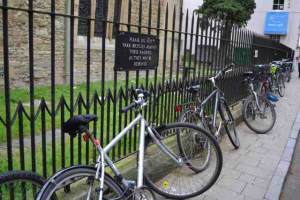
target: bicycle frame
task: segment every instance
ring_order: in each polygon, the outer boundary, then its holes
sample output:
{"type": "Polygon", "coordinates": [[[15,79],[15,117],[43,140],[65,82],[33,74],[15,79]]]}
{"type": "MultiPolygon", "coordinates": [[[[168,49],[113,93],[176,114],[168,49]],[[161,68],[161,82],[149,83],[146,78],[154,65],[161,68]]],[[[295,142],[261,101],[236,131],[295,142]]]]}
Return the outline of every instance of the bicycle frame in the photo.
{"type": "MultiPolygon", "coordinates": [[[[97,140],[93,136],[88,130],[87,134],[97,148],[100,154],[98,158],[96,166],[97,168],[96,179],[98,179],[98,172],[100,171],[100,167],[104,169],[104,160],[119,180],[125,187],[125,192],[129,188],[131,184],[135,184],[135,182],[128,180],[124,179],[123,177],[107,154],[130,130],[139,122],[141,122],[140,127],[140,137],[138,155],[138,169],[137,182],[136,186],[139,187],[143,186],[144,159],[145,143],[145,129],[151,137],[155,142],[160,149],[171,158],[180,165],[182,163],[173,152],[162,143],[160,141],[153,132],[151,128],[147,123],[143,116],[139,113],[137,117],[128,125],[103,149],[97,140]]],[[[99,198],[102,199],[103,192],[104,176],[104,171],[105,170],[101,170],[100,185],[100,189],[99,198]]]]}

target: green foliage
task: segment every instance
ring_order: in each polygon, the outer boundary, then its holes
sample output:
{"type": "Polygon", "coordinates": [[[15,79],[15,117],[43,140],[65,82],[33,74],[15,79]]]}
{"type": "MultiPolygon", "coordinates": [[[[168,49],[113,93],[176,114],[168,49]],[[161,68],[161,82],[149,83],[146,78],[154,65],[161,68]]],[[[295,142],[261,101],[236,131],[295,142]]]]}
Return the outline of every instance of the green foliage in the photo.
{"type": "Polygon", "coordinates": [[[250,19],[252,14],[254,13],[254,8],[255,10],[256,6],[255,0],[204,0],[203,6],[199,6],[199,7],[196,11],[199,13],[211,18],[224,20],[231,23],[241,27],[241,26],[245,26],[250,19]]]}

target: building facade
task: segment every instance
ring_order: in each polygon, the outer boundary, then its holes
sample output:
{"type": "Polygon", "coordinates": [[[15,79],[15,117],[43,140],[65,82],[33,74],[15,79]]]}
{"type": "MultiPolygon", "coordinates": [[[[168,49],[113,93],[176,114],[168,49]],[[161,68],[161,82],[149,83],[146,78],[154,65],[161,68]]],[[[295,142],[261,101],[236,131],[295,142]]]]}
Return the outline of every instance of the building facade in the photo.
{"type": "Polygon", "coordinates": [[[300,48],[299,33],[300,35],[300,0],[256,0],[256,8],[247,25],[247,29],[251,30],[257,33],[265,35],[268,37],[286,45],[293,49],[300,48]]]}

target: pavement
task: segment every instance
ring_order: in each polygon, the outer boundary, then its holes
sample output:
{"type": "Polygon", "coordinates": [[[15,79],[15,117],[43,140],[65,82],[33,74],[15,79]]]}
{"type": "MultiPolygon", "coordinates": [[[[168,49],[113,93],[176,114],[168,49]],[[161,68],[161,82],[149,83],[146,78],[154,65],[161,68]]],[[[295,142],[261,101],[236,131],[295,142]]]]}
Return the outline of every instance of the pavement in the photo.
{"type": "MultiPolygon", "coordinates": [[[[191,199],[196,200],[212,200],[216,199],[229,200],[275,200],[279,199],[284,183],[285,178],[289,170],[300,127],[300,80],[297,75],[298,73],[294,72],[290,83],[286,83],[286,91],[284,97],[278,97],[279,101],[276,104],[276,111],[277,119],[273,129],[266,134],[257,134],[250,130],[243,121],[236,129],[240,137],[241,145],[239,149],[235,150],[226,136],[224,136],[220,145],[223,153],[224,163],[221,174],[216,184],[203,194],[191,199]]],[[[282,199],[300,199],[299,195],[286,197],[282,196],[282,199]]],[[[300,195],[300,189],[296,190],[300,195]]],[[[300,164],[300,155],[298,161],[300,164]]],[[[298,149],[300,154],[300,146],[298,149]]],[[[300,175],[298,166],[298,174],[300,175]]],[[[297,187],[300,188],[300,184],[297,187]]]]}

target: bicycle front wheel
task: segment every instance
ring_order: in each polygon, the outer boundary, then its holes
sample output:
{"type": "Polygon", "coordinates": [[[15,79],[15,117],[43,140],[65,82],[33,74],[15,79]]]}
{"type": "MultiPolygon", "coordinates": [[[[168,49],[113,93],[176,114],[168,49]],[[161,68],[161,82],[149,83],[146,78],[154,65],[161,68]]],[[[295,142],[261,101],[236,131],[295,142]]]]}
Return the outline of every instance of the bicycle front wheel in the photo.
{"type": "Polygon", "coordinates": [[[225,128],[225,130],[229,138],[229,139],[235,148],[236,149],[238,149],[240,145],[239,137],[238,136],[236,130],[236,126],[235,121],[231,113],[227,104],[224,100],[221,99],[220,101],[219,108],[219,112],[224,124],[225,128]]]}
{"type": "Polygon", "coordinates": [[[272,129],[275,123],[276,119],[276,115],[275,110],[273,106],[269,100],[263,97],[259,96],[257,96],[258,100],[258,102],[256,102],[255,96],[250,96],[245,102],[242,110],[243,118],[247,126],[253,131],[257,133],[266,133],[272,129]]]}
{"type": "Polygon", "coordinates": [[[145,144],[145,164],[144,174],[146,184],[155,192],[167,198],[174,199],[184,199],[193,197],[201,194],[209,189],[217,180],[221,172],[223,160],[221,150],[216,140],[209,132],[202,128],[193,124],[187,123],[175,123],[173,124],[166,125],[157,130],[159,145],[165,146],[168,152],[172,154],[176,157],[176,161],[164,152],[164,154],[149,135],[147,136],[145,144]],[[195,172],[195,170],[191,169],[190,164],[195,167],[201,168],[206,161],[208,152],[210,154],[209,159],[209,165],[200,173],[195,172]],[[195,144],[192,149],[189,140],[190,136],[195,136],[195,144]],[[182,139],[182,146],[180,147],[177,142],[178,134],[182,139]],[[180,148],[182,148],[184,149],[185,155],[181,154],[180,148]],[[209,152],[206,147],[210,148],[209,152]]]}
{"type": "MultiPolygon", "coordinates": [[[[99,189],[100,184],[99,180],[95,180],[96,168],[84,166],[76,166],[78,167],[69,170],[65,170],[59,174],[56,178],[50,178],[43,188],[41,190],[38,196],[37,200],[49,200],[53,199],[53,196],[56,196],[55,200],[88,199],[98,199],[99,197],[100,187],[99,189]],[[89,194],[91,196],[88,198],[89,194]]],[[[122,200],[126,198],[121,198],[123,192],[121,188],[113,179],[108,176],[105,176],[103,192],[103,199],[114,199],[118,198],[122,200]]]]}
{"type": "Polygon", "coordinates": [[[36,173],[25,171],[11,171],[0,174],[0,198],[1,200],[16,199],[33,199],[35,198],[38,191],[43,185],[46,181],[43,177],[36,173]]]}

